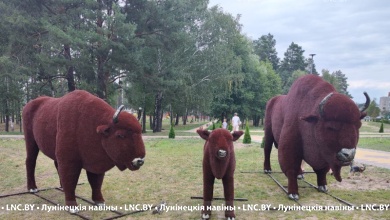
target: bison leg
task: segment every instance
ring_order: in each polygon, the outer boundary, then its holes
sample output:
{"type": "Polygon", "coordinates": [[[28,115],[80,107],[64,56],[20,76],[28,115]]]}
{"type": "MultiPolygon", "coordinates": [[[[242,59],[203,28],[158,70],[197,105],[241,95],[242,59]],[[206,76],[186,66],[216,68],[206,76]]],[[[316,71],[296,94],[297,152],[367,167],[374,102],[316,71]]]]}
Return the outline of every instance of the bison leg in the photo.
{"type": "Polygon", "coordinates": [[[226,204],[225,217],[228,219],[233,219],[235,218],[234,207],[233,200],[234,202],[234,179],[233,175],[225,175],[222,180],[223,181],[224,191],[225,202],[226,204]]]}
{"type": "Polygon", "coordinates": [[[101,192],[101,189],[104,177],[105,174],[95,174],[87,171],[87,175],[92,191],[92,199],[95,203],[97,205],[104,205],[104,201],[105,201],[101,192]]]}
{"type": "MultiPolygon", "coordinates": [[[[76,198],[75,195],[75,191],[80,174],[81,170],[81,166],[79,166],[77,162],[69,160],[67,160],[65,164],[60,161],[59,162],[58,167],[60,178],[60,180],[62,184],[65,195],[65,201],[66,205],[71,207],[71,210],[73,206],[77,206],[76,198]]],[[[73,212],[77,212],[77,210],[72,210],[70,211],[73,212]]]]}
{"type": "Polygon", "coordinates": [[[26,139],[26,148],[27,154],[26,161],[27,181],[27,190],[28,190],[33,193],[34,193],[38,191],[36,184],[35,177],[35,173],[36,161],[39,151],[39,149],[35,141],[32,141],[27,138],[26,139]]]}
{"type": "Polygon", "coordinates": [[[329,168],[323,168],[325,169],[320,169],[318,170],[314,169],[315,172],[317,176],[317,179],[318,191],[323,192],[325,192],[324,193],[328,191],[327,186],[327,182],[326,175],[329,170],[329,168]]]}
{"type": "Polygon", "coordinates": [[[297,151],[296,146],[298,145],[284,143],[284,144],[280,143],[280,146],[278,152],[278,157],[281,169],[288,179],[288,195],[289,199],[295,200],[299,199],[298,186],[298,184],[297,177],[301,169],[301,165],[302,157],[299,155],[302,155],[302,152],[297,151]]]}
{"type": "Polygon", "coordinates": [[[202,219],[209,219],[211,214],[211,205],[213,197],[213,190],[215,177],[213,175],[210,168],[210,170],[206,171],[204,169],[203,174],[203,204],[202,215],[202,219]]]}
{"type": "MultiPolygon", "coordinates": [[[[56,168],[58,175],[59,175],[58,169],[58,165],[57,161],[54,161],[54,164],[56,168]]],[[[61,178],[60,181],[60,188],[63,188],[61,181],[61,178]]]]}
{"type": "Polygon", "coordinates": [[[272,149],[272,146],[274,142],[274,138],[270,129],[266,129],[265,133],[264,142],[265,140],[264,147],[264,172],[267,173],[271,173],[272,171],[270,161],[270,157],[272,149]]]}

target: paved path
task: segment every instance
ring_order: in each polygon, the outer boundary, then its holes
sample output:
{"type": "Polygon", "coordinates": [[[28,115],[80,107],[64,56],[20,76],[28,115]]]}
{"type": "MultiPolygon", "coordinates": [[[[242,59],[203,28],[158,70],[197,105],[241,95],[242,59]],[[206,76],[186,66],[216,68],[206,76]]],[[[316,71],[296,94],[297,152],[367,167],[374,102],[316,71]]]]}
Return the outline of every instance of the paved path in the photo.
{"type": "MultiPolygon", "coordinates": [[[[356,161],[363,164],[367,164],[379,167],[390,169],[390,152],[386,152],[382,151],[368,149],[358,148],[357,151],[355,158],[356,161]]],[[[259,143],[261,143],[263,135],[263,132],[256,132],[256,131],[251,133],[251,137],[252,141],[259,143]]],[[[15,139],[24,139],[24,135],[0,135],[0,139],[8,139],[6,138],[15,139]]],[[[167,138],[169,137],[163,136],[143,136],[144,139],[149,138],[167,138]]],[[[175,138],[181,139],[182,138],[200,138],[197,136],[176,136],[175,138]]],[[[197,130],[195,129],[192,130],[188,132],[194,132],[197,130]]],[[[243,137],[239,138],[242,139],[243,137]]]]}

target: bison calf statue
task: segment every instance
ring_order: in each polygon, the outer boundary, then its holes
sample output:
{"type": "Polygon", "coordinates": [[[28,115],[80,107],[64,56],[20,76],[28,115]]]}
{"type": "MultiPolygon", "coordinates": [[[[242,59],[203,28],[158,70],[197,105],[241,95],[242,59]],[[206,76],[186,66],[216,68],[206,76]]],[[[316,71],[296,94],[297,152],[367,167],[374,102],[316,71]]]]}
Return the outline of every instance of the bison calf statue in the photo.
{"type": "Polygon", "coordinates": [[[35,169],[37,156],[40,151],[53,160],[58,172],[65,195],[65,205],[72,207],[77,206],[75,195],[75,189],[82,169],[86,170],[88,180],[92,189],[92,200],[98,205],[104,205],[104,200],[101,189],[105,172],[116,166],[122,171],[126,169],[137,170],[143,165],[145,156],[145,149],[141,134],[141,127],[135,116],[122,111],[123,105],[116,111],[104,101],[85,91],[76,90],[60,98],[40,97],[29,102],[23,109],[23,125],[27,155],[26,161],[27,179],[27,187],[30,192],[38,192],[35,177],[35,169]]]}
{"type": "Polygon", "coordinates": [[[331,168],[337,181],[342,181],[340,174],[341,167],[349,165],[354,158],[359,135],[359,129],[361,126],[361,120],[367,114],[363,112],[368,106],[371,101],[365,92],[366,102],[364,107],[360,112],[357,106],[350,98],[345,95],[338,93],[332,85],[325,81],[320,77],[313,75],[306,75],[297,79],[293,84],[288,94],[275,97],[268,101],[266,109],[264,158],[264,170],[267,174],[271,172],[270,155],[273,143],[278,149],[278,158],[281,169],[288,179],[288,197],[295,200],[299,199],[297,177],[302,172],[300,166],[302,160],[306,161],[313,169],[317,176],[318,191],[327,192],[327,185],[326,174],[331,168]]]}
{"type": "Polygon", "coordinates": [[[213,197],[213,187],[215,178],[222,179],[224,189],[225,205],[226,203],[225,217],[232,220],[235,219],[235,215],[233,206],[234,194],[234,182],[235,158],[233,142],[240,138],[244,131],[236,131],[231,134],[227,129],[217,129],[211,132],[207,130],[200,129],[196,131],[202,139],[206,140],[204,147],[203,168],[203,202],[202,219],[209,219],[211,214],[211,204],[213,197]]]}

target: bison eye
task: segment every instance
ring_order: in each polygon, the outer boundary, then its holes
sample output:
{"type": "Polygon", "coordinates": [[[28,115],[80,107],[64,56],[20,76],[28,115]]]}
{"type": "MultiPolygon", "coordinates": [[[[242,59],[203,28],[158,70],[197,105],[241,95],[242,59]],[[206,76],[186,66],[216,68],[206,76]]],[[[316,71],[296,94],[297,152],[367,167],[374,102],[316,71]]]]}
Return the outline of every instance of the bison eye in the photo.
{"type": "Polygon", "coordinates": [[[331,126],[327,127],[327,130],[330,131],[334,132],[339,131],[339,128],[331,126]]]}
{"type": "Polygon", "coordinates": [[[117,134],[117,138],[125,139],[123,138],[125,138],[125,136],[121,134],[117,134]]]}
{"type": "Polygon", "coordinates": [[[336,129],[332,127],[327,127],[327,130],[330,131],[336,131],[336,129]]]}

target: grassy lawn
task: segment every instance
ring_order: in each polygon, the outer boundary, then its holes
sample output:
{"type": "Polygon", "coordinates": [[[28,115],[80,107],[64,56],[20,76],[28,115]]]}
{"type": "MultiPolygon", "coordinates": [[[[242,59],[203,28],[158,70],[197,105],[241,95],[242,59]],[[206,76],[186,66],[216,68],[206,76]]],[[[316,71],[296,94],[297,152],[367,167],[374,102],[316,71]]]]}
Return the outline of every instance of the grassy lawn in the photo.
{"type": "MultiPolygon", "coordinates": [[[[106,173],[103,190],[107,205],[117,207],[119,212],[127,212],[118,208],[140,204],[157,204],[164,200],[169,206],[190,207],[197,207],[202,204],[202,200],[193,200],[190,196],[202,196],[202,154],[204,141],[200,139],[166,139],[150,138],[145,141],[147,152],[145,164],[140,170],[134,172],[128,171],[120,172],[116,167],[106,173]]],[[[359,210],[351,211],[263,211],[245,210],[244,207],[253,206],[270,205],[277,208],[281,205],[293,207],[295,203],[287,199],[285,193],[266,175],[262,173],[263,153],[258,143],[246,145],[237,142],[236,147],[235,198],[247,198],[249,201],[235,201],[235,206],[241,209],[236,211],[237,219],[390,219],[390,211],[363,211],[359,210]]],[[[367,165],[366,175],[350,177],[347,168],[342,169],[343,183],[338,183],[332,176],[328,175],[328,185],[331,193],[357,205],[366,204],[389,204],[390,192],[390,171],[386,169],[380,169],[367,165]],[[362,189],[365,184],[359,184],[363,181],[373,185],[362,189]]],[[[0,140],[0,195],[25,191],[26,187],[25,166],[24,167],[25,153],[24,140],[0,140]]],[[[6,211],[7,205],[16,204],[34,204],[40,207],[47,202],[34,196],[28,195],[0,198],[0,219],[80,219],[63,211],[53,211],[49,213],[41,210],[27,211],[6,211]]],[[[59,186],[58,177],[52,161],[40,153],[37,163],[36,178],[39,189],[59,186]]],[[[340,206],[339,202],[318,192],[300,180],[300,203],[304,205],[323,205],[340,206]]],[[[160,214],[153,215],[151,211],[134,214],[120,219],[200,219],[200,211],[171,211],[160,214]]],[[[77,187],[77,195],[90,199],[91,191],[85,173],[83,171],[78,183],[86,183],[77,187]]],[[[41,192],[40,194],[53,200],[60,205],[64,205],[64,198],[62,193],[55,190],[41,192]]],[[[82,211],[79,213],[94,219],[100,219],[114,216],[108,211],[82,211]]],[[[215,181],[214,197],[223,197],[223,188],[220,180],[215,181]]],[[[271,160],[274,171],[280,170],[277,160],[277,155],[274,149],[271,160]]],[[[214,211],[211,219],[223,219],[224,215],[223,211],[214,211]]],[[[283,185],[287,185],[286,177],[282,174],[273,174],[283,185]]],[[[315,184],[316,179],[314,174],[306,174],[306,180],[315,184]]],[[[214,201],[212,205],[221,206],[224,201],[214,201]]],[[[88,205],[82,201],[77,201],[84,206],[88,205]]]]}
{"type": "Polygon", "coordinates": [[[374,137],[363,137],[365,138],[360,138],[358,143],[358,147],[376,150],[378,150],[390,152],[390,138],[374,137]]]}

